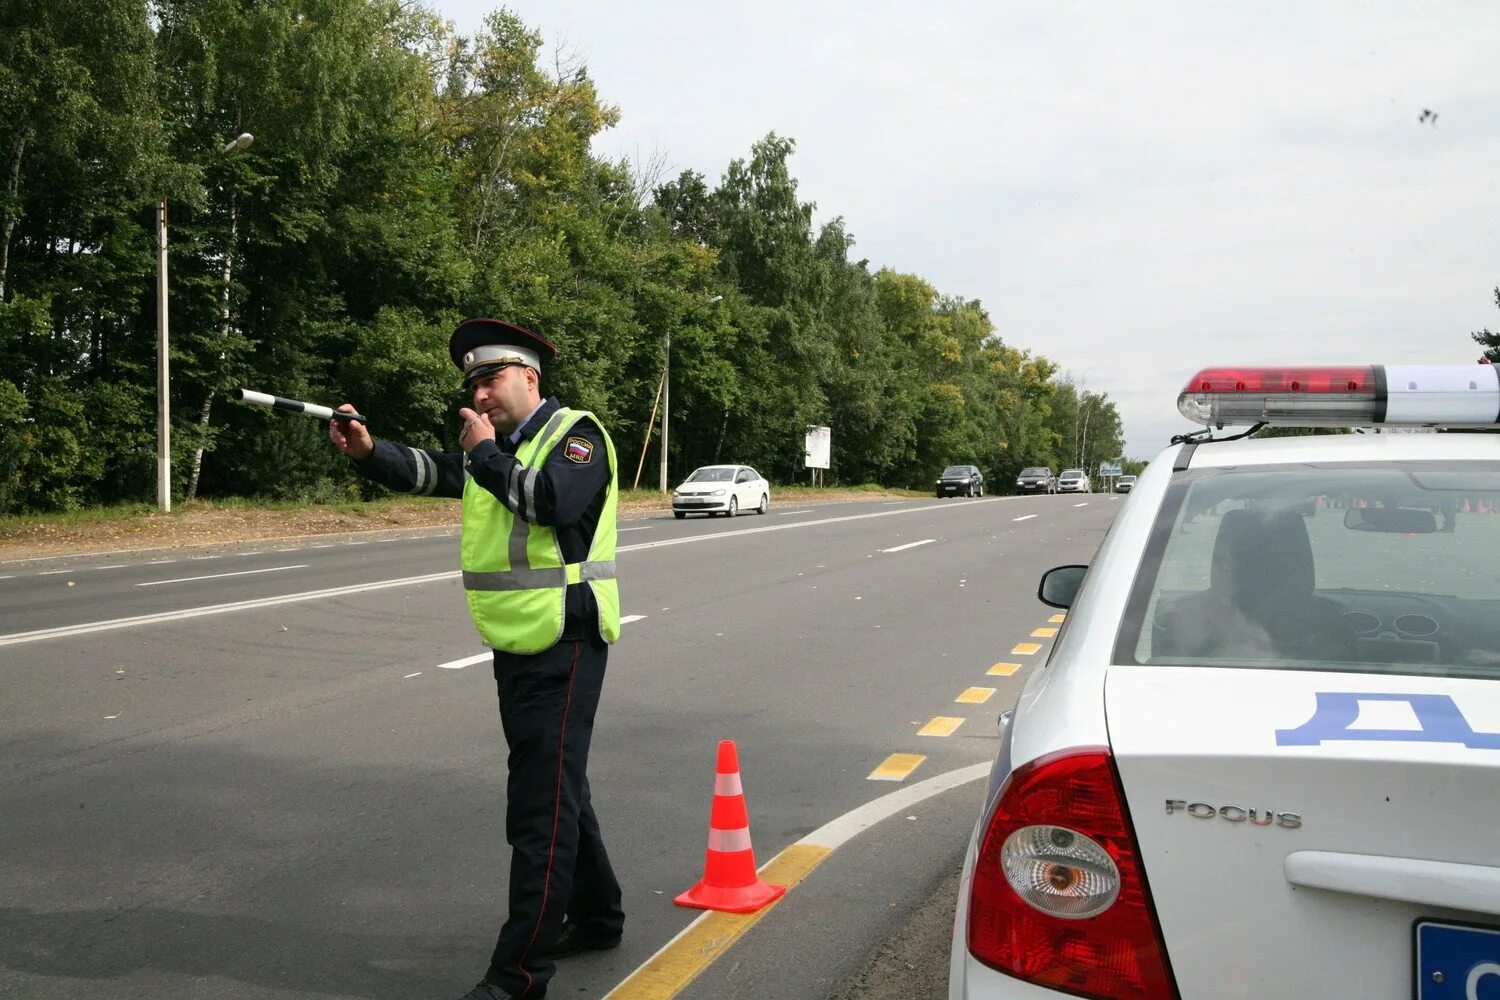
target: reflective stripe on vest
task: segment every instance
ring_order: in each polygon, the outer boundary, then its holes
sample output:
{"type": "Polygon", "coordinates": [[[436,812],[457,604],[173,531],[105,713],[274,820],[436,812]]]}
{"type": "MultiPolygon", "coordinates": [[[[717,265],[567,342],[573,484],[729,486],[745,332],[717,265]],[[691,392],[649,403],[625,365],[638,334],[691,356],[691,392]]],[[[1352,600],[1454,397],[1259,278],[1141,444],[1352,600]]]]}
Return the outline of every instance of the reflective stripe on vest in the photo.
{"type": "Polygon", "coordinates": [[[556,644],[564,627],[567,584],[588,583],[599,611],[599,633],[606,641],[613,642],[619,635],[619,601],[614,560],[616,535],[617,465],[611,438],[600,428],[611,473],[604,502],[585,562],[564,564],[555,530],[536,523],[536,488],[540,472],[550,455],[580,420],[594,418],[589,412],[558,408],[538,434],[521,444],[515,456],[519,464],[507,485],[505,504],[473,481],[466,482],[463,501],[462,569],[467,601],[474,624],[488,645],[512,653],[535,653],[556,644]]]}

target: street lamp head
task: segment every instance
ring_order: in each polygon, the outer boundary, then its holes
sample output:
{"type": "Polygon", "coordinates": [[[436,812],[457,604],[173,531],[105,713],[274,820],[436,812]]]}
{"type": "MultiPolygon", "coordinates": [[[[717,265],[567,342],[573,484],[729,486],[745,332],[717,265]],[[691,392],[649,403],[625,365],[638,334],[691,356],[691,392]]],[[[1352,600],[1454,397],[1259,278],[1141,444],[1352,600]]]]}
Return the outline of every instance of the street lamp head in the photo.
{"type": "Polygon", "coordinates": [[[254,140],[254,136],[249,133],[243,133],[224,146],[222,151],[224,155],[231,155],[242,151],[250,147],[254,140]]]}
{"type": "Polygon", "coordinates": [[[714,304],[723,300],[723,295],[716,295],[708,301],[708,305],[714,304]]]}

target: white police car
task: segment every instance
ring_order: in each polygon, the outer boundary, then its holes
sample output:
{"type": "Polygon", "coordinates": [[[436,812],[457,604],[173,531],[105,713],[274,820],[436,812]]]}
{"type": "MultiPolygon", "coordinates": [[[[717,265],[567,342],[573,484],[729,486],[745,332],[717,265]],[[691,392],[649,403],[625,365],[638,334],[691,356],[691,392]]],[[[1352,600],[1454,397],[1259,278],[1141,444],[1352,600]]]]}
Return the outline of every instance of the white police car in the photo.
{"type": "Polygon", "coordinates": [[[1475,1000],[1500,999],[1500,433],[1435,433],[1433,427],[1497,430],[1500,386],[1494,366],[1361,368],[1210,369],[1193,378],[1178,407],[1200,423],[1366,427],[1383,433],[1254,440],[1191,439],[1174,445],[1148,466],[1088,568],[1064,567],[1044,576],[1040,596],[1070,611],[1049,662],[1029,678],[1013,712],[1002,718],[1002,745],[964,869],[951,957],[950,998],[1035,998],[1475,1000]]]}

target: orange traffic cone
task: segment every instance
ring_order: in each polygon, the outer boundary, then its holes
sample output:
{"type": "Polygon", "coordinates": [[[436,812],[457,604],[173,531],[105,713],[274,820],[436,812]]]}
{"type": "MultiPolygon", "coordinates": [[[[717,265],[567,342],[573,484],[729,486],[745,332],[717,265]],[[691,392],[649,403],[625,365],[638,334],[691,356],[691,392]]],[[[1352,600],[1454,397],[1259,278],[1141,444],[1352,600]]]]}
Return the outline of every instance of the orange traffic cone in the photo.
{"type": "Polygon", "coordinates": [[[758,877],[749,830],[747,809],[742,787],[736,749],[733,740],[724,740],[719,743],[715,789],[712,806],[704,876],[694,887],[674,898],[675,903],[680,906],[736,913],[753,912],[784,895],[786,887],[767,884],[758,877]]]}

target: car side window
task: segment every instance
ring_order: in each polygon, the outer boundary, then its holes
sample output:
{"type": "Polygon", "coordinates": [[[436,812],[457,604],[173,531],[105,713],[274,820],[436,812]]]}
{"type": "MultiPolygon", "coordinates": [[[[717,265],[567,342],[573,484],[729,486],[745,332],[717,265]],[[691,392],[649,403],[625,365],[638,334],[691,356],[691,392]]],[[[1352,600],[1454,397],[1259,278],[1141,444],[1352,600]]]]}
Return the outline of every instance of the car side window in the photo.
{"type": "Polygon", "coordinates": [[[751,477],[751,473],[747,470],[742,469],[738,473],[736,479],[736,483],[744,483],[750,481],[751,477]]]}

